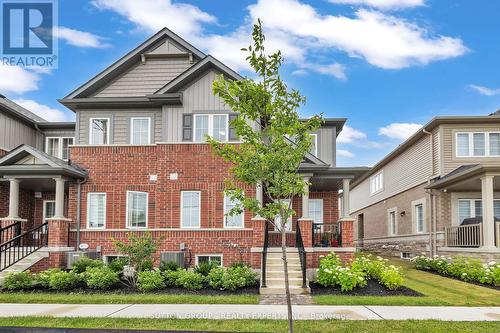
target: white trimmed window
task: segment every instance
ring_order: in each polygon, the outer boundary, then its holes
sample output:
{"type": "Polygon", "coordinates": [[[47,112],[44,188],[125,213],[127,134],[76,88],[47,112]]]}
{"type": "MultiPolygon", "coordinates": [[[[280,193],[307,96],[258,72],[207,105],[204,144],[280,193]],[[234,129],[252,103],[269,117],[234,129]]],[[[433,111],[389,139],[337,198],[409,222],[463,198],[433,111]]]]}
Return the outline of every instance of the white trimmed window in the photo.
{"type": "Polygon", "coordinates": [[[323,223],[323,199],[309,199],[308,208],[308,217],[312,219],[314,223],[323,223]]]}
{"type": "Polygon", "coordinates": [[[312,143],[310,151],[311,154],[317,157],[318,155],[318,135],[316,134],[311,134],[312,138],[312,143]]]}
{"type": "Polygon", "coordinates": [[[240,203],[240,202],[232,200],[231,199],[227,194],[224,194],[224,226],[227,228],[243,228],[244,224],[244,216],[243,211],[241,214],[235,215],[229,215],[230,211],[235,207],[241,204],[240,203]]]}
{"type": "Polygon", "coordinates": [[[106,218],[106,193],[98,193],[92,192],[87,194],[87,228],[92,229],[98,229],[105,228],[106,218]]]}
{"type": "Polygon", "coordinates": [[[109,122],[110,124],[109,118],[90,118],[89,143],[92,144],[109,144],[109,122]]]}
{"type": "Polygon", "coordinates": [[[128,228],[147,228],[148,212],[148,192],[127,191],[127,207],[126,224],[128,228]]]}
{"type": "Polygon", "coordinates": [[[396,235],[397,233],[397,211],[395,208],[388,211],[388,219],[389,235],[396,235]]]}
{"type": "Polygon", "coordinates": [[[209,263],[219,266],[222,266],[222,255],[196,255],[196,265],[206,262],[209,263]]]}
{"type": "Polygon", "coordinates": [[[74,137],[46,137],[46,153],[50,155],[58,158],[64,160],[69,160],[69,146],[74,143],[74,137]]]}
{"type": "MultiPolygon", "coordinates": [[[[482,199],[458,199],[458,225],[462,224],[464,220],[470,218],[481,217],[483,214],[482,199]]],[[[500,200],[495,198],[494,203],[494,217],[500,219],[500,200]]]]}
{"type": "Polygon", "coordinates": [[[204,142],[207,135],[218,141],[227,141],[228,139],[229,126],[228,125],[228,114],[194,114],[194,134],[193,138],[194,142],[204,142]]]}
{"type": "Polygon", "coordinates": [[[383,171],[380,171],[380,172],[374,175],[370,178],[370,194],[375,194],[383,190],[383,183],[384,179],[383,175],[383,171]]]}
{"type": "Polygon", "coordinates": [[[463,132],[461,133],[456,133],[456,157],[479,157],[500,156],[500,132],[463,132]]]}
{"type": "Polygon", "coordinates": [[[44,223],[47,222],[46,220],[55,216],[55,201],[51,200],[47,200],[43,202],[43,221],[44,223]]]}
{"type": "Polygon", "coordinates": [[[200,228],[200,199],[201,193],[198,191],[181,191],[181,228],[200,228]]]}
{"type": "Polygon", "coordinates": [[[424,209],[423,204],[418,204],[414,206],[415,211],[415,215],[416,229],[417,233],[423,233],[424,231],[424,209]]]}
{"type": "Polygon", "coordinates": [[[131,139],[130,143],[133,144],[138,145],[151,144],[151,117],[131,117],[131,139]]]}

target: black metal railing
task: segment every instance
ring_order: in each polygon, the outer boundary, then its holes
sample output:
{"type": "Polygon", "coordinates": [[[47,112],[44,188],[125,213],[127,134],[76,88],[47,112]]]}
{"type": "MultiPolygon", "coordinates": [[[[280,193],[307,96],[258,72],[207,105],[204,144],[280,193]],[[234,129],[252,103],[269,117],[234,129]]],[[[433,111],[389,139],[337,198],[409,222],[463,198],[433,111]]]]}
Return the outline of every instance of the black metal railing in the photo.
{"type": "Polygon", "coordinates": [[[266,269],[267,255],[269,244],[269,221],[265,220],[264,233],[264,240],[262,256],[261,277],[261,287],[265,288],[266,286],[266,269]]]}
{"type": "Polygon", "coordinates": [[[312,241],[313,247],[342,247],[341,236],[341,229],[338,223],[336,224],[332,224],[312,223],[312,241]]]}
{"type": "Polygon", "coordinates": [[[18,221],[8,226],[1,228],[0,229],[0,244],[5,242],[21,234],[21,223],[22,222],[18,221]]]}
{"type": "Polygon", "coordinates": [[[0,272],[11,266],[41,248],[47,245],[48,241],[48,222],[43,224],[25,232],[7,241],[0,244],[0,272]]]}
{"type": "Polygon", "coordinates": [[[298,250],[301,265],[302,277],[302,288],[307,288],[306,266],[306,254],[303,242],[300,226],[298,222],[297,221],[296,228],[296,239],[295,243],[298,250]]]}

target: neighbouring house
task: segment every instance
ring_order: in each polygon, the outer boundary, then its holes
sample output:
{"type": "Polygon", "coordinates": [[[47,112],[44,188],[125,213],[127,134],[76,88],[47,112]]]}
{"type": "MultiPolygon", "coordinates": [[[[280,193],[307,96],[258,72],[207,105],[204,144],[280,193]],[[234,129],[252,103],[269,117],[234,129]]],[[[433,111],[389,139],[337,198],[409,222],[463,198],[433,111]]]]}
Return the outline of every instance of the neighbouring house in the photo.
{"type": "MultiPolygon", "coordinates": [[[[226,216],[234,204],[223,193],[229,165],[214,155],[204,139],[207,134],[228,144],[238,144],[238,138],[228,124],[235,115],[212,91],[213,80],[219,73],[232,80],[240,80],[241,76],[211,56],[203,53],[168,29],[163,29],[59,101],[75,113],[76,123],[48,123],[15,105],[6,99],[2,100],[10,106],[0,124],[14,133],[3,132],[0,138],[5,154],[0,160],[0,212],[3,217],[1,255],[8,261],[0,266],[0,270],[9,269],[43,251],[49,255],[38,260],[31,270],[67,265],[68,253],[83,246],[109,261],[119,255],[113,245],[113,239],[126,239],[130,233],[150,232],[160,242],[158,256],[178,260],[191,267],[202,261],[215,261],[225,266],[243,260],[262,272],[268,271],[267,292],[281,291],[283,281],[279,271],[280,260],[266,254],[275,252],[280,242],[278,233],[265,221],[245,211],[240,216],[226,216]],[[24,248],[23,256],[6,253],[13,248],[24,248]]],[[[314,145],[299,171],[310,182],[309,193],[291,203],[298,214],[290,220],[287,236],[291,260],[296,260],[296,292],[304,292],[306,273],[313,274],[318,265],[319,255],[335,251],[344,259],[352,258],[355,250],[353,242],[353,220],[348,215],[339,216],[339,190],[349,193],[349,184],[369,169],[336,167],[336,140],[347,119],[327,119],[314,135],[314,145]]],[[[256,185],[245,188],[245,195],[254,196],[264,203],[263,189],[256,185]]]]}
{"type": "Polygon", "coordinates": [[[356,220],[355,235],[356,244],[359,248],[405,258],[424,253],[428,255],[465,255],[474,256],[487,260],[500,258],[500,111],[487,116],[450,116],[436,117],[374,166],[371,170],[354,182],[350,188],[351,214],[356,220]]]}

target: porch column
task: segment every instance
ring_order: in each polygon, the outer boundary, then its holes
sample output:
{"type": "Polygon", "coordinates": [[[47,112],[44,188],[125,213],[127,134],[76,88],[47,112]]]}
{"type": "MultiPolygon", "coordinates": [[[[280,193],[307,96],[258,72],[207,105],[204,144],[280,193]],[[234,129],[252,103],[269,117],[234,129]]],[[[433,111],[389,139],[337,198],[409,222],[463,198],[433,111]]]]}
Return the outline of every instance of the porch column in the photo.
{"type": "Polygon", "coordinates": [[[350,202],[349,198],[350,194],[350,179],[343,179],[343,199],[342,201],[343,205],[342,214],[342,218],[349,218],[350,216],[350,202]]]}
{"type": "Polygon", "coordinates": [[[302,196],[302,219],[307,219],[309,216],[308,212],[309,208],[309,182],[310,178],[309,176],[305,176],[304,178],[303,176],[304,181],[306,182],[303,195],[302,196]]]}
{"type": "Polygon", "coordinates": [[[53,218],[54,219],[64,219],[64,200],[65,184],[65,180],[62,178],[54,178],[55,182],[56,182],[55,205],[55,214],[53,218]]]}
{"type": "Polygon", "coordinates": [[[259,181],[256,185],[256,200],[259,202],[259,206],[262,207],[263,205],[263,192],[262,183],[260,182],[259,181]]]}
{"type": "Polygon", "coordinates": [[[11,219],[20,219],[19,214],[19,186],[20,180],[18,179],[12,178],[14,179],[10,179],[10,183],[9,204],[9,211],[8,218],[11,219]]]}
{"type": "Polygon", "coordinates": [[[483,235],[483,248],[488,249],[495,249],[495,239],[494,232],[495,234],[494,225],[494,199],[493,182],[494,176],[488,175],[481,178],[482,201],[483,215],[483,221],[482,225],[483,235]]]}

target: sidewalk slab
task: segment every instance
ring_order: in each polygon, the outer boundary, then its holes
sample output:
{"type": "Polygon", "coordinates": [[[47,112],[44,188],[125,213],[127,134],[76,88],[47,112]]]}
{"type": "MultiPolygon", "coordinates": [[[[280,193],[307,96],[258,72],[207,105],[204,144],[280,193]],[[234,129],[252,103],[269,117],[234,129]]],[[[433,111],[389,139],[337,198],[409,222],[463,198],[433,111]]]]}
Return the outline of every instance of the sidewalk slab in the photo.
{"type": "Polygon", "coordinates": [[[500,321],[500,307],[457,307],[415,306],[366,306],[370,309],[385,319],[395,320],[422,319],[433,319],[447,321],[500,321]]]}

